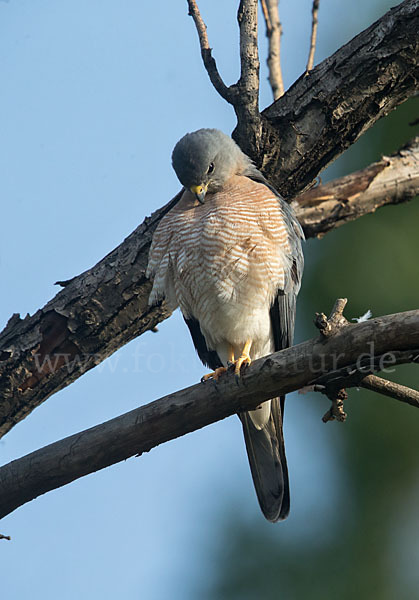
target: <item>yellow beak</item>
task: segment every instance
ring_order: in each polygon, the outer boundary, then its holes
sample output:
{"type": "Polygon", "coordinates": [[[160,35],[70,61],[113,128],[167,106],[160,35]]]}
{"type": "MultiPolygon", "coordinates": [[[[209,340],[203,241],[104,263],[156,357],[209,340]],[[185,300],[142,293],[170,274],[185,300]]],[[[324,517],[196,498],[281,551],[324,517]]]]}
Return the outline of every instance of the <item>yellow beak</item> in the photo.
{"type": "Polygon", "coordinates": [[[207,191],[208,185],[201,184],[201,185],[193,186],[189,189],[195,196],[201,204],[203,204],[205,200],[205,196],[207,191]]]}

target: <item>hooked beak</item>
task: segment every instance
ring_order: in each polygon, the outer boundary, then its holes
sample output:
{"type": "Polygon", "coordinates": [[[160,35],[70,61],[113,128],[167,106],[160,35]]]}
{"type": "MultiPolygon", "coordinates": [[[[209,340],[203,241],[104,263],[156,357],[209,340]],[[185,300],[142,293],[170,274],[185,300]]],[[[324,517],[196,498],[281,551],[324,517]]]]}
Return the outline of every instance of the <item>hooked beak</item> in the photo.
{"type": "Polygon", "coordinates": [[[205,200],[205,196],[207,191],[208,185],[202,184],[201,185],[193,186],[190,189],[190,190],[201,204],[204,204],[205,200]]]}

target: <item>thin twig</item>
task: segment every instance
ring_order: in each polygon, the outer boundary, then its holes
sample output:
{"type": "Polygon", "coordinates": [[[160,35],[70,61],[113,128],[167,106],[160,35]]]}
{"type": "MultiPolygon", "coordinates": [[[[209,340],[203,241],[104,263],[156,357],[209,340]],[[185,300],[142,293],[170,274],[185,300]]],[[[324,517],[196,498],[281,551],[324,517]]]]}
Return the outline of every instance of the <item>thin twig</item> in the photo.
{"type": "Polygon", "coordinates": [[[6,535],[0,534],[0,539],[11,540],[11,537],[6,535]]]}
{"type": "Polygon", "coordinates": [[[311,32],[310,47],[308,59],[306,69],[306,75],[313,69],[314,61],[314,57],[316,45],[317,36],[318,20],[318,16],[319,4],[320,0],[313,0],[312,11],[312,25],[311,32]]]}
{"type": "Polygon", "coordinates": [[[359,385],[364,388],[390,397],[406,403],[412,406],[419,408],[419,392],[406,386],[392,382],[372,374],[362,379],[359,385]]]}
{"type": "Polygon", "coordinates": [[[266,2],[266,0],[261,0],[261,6],[265,21],[267,29],[268,30],[272,29],[271,28],[271,26],[269,14],[266,2]]]}
{"type": "Polygon", "coordinates": [[[284,94],[284,86],[282,74],[280,53],[281,45],[282,27],[279,15],[279,4],[278,0],[261,0],[261,4],[266,26],[266,32],[269,42],[269,52],[267,62],[269,73],[269,81],[275,101],[284,94]]]}
{"type": "Polygon", "coordinates": [[[212,51],[209,45],[207,32],[207,28],[203,20],[196,2],[196,0],[187,0],[189,10],[189,14],[193,19],[198,34],[201,51],[201,54],[204,64],[206,70],[212,83],[219,94],[228,102],[232,104],[235,97],[236,97],[235,90],[231,87],[226,86],[221,77],[217,68],[215,59],[212,56],[212,51]]]}

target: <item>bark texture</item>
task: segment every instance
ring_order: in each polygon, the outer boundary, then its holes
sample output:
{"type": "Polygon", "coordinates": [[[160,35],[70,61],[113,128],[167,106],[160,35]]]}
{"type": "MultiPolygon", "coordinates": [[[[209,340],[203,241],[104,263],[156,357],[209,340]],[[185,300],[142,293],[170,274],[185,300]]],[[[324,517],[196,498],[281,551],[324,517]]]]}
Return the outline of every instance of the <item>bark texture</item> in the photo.
{"type": "Polygon", "coordinates": [[[218,382],[210,381],[181,390],[102,424],[71,436],[12,462],[0,468],[0,518],[41,494],[66,484],[78,478],[135,455],[148,451],[153,447],[241,411],[255,408],[261,401],[311,385],[334,389],[358,385],[369,373],[402,363],[419,361],[419,310],[390,315],[355,324],[348,324],[343,319],[338,323],[330,319],[331,327],[317,338],[257,360],[244,372],[238,386],[233,373],[222,376],[218,382]]]}

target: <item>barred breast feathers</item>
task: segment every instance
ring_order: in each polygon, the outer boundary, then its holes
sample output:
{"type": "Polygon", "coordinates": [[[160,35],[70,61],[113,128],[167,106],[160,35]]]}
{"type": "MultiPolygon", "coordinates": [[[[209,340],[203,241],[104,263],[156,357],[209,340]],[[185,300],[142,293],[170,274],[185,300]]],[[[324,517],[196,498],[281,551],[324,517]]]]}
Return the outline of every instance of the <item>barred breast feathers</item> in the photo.
{"type": "Polygon", "coordinates": [[[264,184],[255,182],[246,177],[234,176],[224,187],[223,191],[208,195],[203,205],[196,201],[189,192],[185,192],[179,202],[161,221],[154,234],[149,257],[147,276],[155,279],[149,302],[153,304],[165,298],[169,303],[172,311],[179,304],[184,314],[193,313],[197,304],[205,311],[209,296],[216,295],[220,303],[232,303],[269,304],[279,289],[284,289],[292,267],[293,238],[299,225],[292,213],[264,184]]]}

